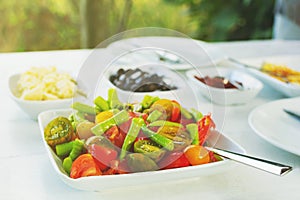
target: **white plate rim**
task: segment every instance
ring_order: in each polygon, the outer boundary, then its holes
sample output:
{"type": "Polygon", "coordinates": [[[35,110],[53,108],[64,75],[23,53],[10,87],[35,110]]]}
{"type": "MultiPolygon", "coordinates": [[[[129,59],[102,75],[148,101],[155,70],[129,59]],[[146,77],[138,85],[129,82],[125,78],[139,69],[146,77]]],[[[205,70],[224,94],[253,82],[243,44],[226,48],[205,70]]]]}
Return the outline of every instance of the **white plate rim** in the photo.
{"type": "MultiPolygon", "coordinates": [[[[295,149],[290,147],[288,144],[283,144],[279,142],[271,137],[270,137],[265,133],[257,128],[253,120],[258,116],[257,113],[261,111],[267,107],[275,104],[277,105],[278,104],[282,105],[282,106],[290,102],[295,100],[295,99],[300,101],[300,97],[297,97],[293,98],[286,98],[273,101],[266,103],[257,107],[250,112],[248,116],[248,123],[249,125],[255,133],[256,134],[267,142],[281,149],[286,151],[300,156],[300,148],[299,150],[295,150],[295,149]]],[[[279,109],[278,107],[274,106],[274,109],[279,109]]],[[[285,111],[282,111],[282,113],[287,115],[289,115],[283,112],[285,111]]],[[[292,121],[293,120],[291,116],[287,116],[290,117],[292,121]]],[[[281,110],[284,107],[280,107],[281,110]]]]}

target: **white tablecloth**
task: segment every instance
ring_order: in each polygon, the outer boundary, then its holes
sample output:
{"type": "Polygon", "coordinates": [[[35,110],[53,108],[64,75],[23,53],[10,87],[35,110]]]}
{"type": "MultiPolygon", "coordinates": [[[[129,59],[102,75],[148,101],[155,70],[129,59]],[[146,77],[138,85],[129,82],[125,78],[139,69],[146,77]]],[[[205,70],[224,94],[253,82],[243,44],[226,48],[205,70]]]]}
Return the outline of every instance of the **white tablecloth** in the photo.
{"type": "MultiPolygon", "coordinates": [[[[300,157],[280,149],[266,142],[256,135],[250,127],[247,120],[249,112],[257,106],[270,101],[283,98],[283,96],[266,86],[255,100],[245,105],[226,107],[226,120],[223,129],[225,134],[237,142],[251,155],[291,165],[295,169],[285,176],[280,177],[246,166],[237,163],[232,170],[227,171],[223,174],[211,175],[203,181],[201,177],[169,183],[161,183],[122,188],[100,192],[90,192],[73,189],[60,180],[50,163],[43,145],[37,122],[29,119],[9,97],[7,81],[9,76],[14,73],[23,71],[32,66],[44,66],[57,65],[61,68],[77,72],[82,64],[91,52],[91,50],[66,50],[62,51],[27,52],[23,53],[0,53],[0,85],[1,101],[0,108],[1,112],[0,119],[1,124],[0,157],[0,193],[1,199],[116,199],[190,199],[194,198],[201,199],[282,199],[300,199],[300,157]]],[[[294,55],[300,55],[300,41],[247,41],[214,43],[213,45],[230,56],[237,58],[251,58],[259,56],[294,55]]]]}

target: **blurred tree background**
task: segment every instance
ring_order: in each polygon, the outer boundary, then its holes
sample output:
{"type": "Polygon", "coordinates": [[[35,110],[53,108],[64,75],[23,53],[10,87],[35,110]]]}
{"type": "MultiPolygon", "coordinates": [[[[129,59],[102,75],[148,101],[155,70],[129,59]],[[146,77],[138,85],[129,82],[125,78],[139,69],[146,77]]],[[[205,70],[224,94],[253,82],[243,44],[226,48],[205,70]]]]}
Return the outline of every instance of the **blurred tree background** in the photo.
{"type": "Polygon", "coordinates": [[[91,48],[95,47],[102,41],[116,34],[129,29],[144,27],[161,27],[176,30],[193,38],[211,42],[218,41],[238,40],[261,39],[267,39],[272,37],[272,30],[274,14],[274,0],[225,0],[150,0],[42,0],[38,1],[26,0],[0,0],[0,14],[1,18],[0,29],[1,34],[0,47],[0,52],[64,49],[91,48]]]}

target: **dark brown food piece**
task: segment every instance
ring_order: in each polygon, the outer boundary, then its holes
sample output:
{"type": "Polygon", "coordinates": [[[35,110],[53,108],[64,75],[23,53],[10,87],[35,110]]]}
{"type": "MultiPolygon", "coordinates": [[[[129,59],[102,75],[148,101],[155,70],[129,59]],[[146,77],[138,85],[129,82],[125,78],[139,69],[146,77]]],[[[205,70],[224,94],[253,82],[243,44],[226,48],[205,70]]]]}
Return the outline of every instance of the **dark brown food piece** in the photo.
{"type": "Polygon", "coordinates": [[[167,91],[177,89],[177,87],[175,86],[170,85],[166,83],[163,76],[160,76],[156,74],[151,74],[147,72],[145,72],[139,69],[131,69],[125,70],[122,68],[118,70],[116,74],[110,76],[109,79],[113,84],[119,88],[127,91],[142,92],[163,91],[167,91]]]}

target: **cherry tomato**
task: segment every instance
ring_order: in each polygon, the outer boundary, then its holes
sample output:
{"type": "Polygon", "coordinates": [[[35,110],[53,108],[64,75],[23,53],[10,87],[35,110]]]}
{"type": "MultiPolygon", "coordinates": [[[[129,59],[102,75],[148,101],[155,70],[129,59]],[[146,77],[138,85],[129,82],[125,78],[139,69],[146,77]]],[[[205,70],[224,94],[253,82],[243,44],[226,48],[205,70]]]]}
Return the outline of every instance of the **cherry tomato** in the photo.
{"type": "Polygon", "coordinates": [[[162,169],[168,169],[184,167],[190,166],[190,164],[186,157],[185,156],[183,152],[175,151],[177,152],[172,152],[165,156],[159,163],[159,167],[162,169]]]}
{"type": "Polygon", "coordinates": [[[177,122],[179,121],[181,112],[180,109],[180,105],[177,101],[173,100],[171,101],[173,106],[172,111],[172,112],[171,116],[170,121],[177,122]]]}
{"type": "Polygon", "coordinates": [[[64,117],[58,117],[49,122],[48,124],[45,128],[44,133],[45,140],[46,140],[49,146],[54,147],[58,144],[68,142],[74,139],[77,137],[76,133],[75,133],[71,123],[68,118],[64,117]]]}
{"type": "Polygon", "coordinates": [[[91,176],[95,176],[102,175],[102,173],[98,166],[96,164],[91,154],[82,154],[73,162],[70,173],[70,177],[75,179],[77,178],[91,176]]]}
{"type": "Polygon", "coordinates": [[[141,153],[149,157],[155,161],[156,162],[157,162],[163,158],[166,152],[165,150],[160,147],[155,143],[150,140],[139,140],[135,142],[134,143],[134,152],[139,153],[141,153]]]}
{"type": "Polygon", "coordinates": [[[151,105],[150,110],[150,114],[153,110],[157,110],[163,113],[164,119],[169,120],[171,118],[173,106],[172,101],[168,99],[160,99],[156,101],[151,105]]]}
{"type": "Polygon", "coordinates": [[[126,135],[130,127],[132,120],[132,118],[139,117],[140,117],[145,120],[146,120],[148,115],[144,113],[130,112],[129,111],[129,116],[130,116],[129,120],[125,122],[118,126],[120,133],[121,131],[123,135],[126,135]]]}
{"type": "Polygon", "coordinates": [[[122,147],[126,134],[127,133],[123,133],[125,132],[119,130],[118,126],[114,125],[116,126],[113,126],[104,133],[105,136],[116,146],[120,148],[122,147]]]}
{"type": "Polygon", "coordinates": [[[116,159],[118,155],[118,152],[115,150],[111,148],[110,148],[95,144],[93,144],[88,147],[88,152],[95,158],[96,162],[99,167],[101,171],[103,171],[109,167],[111,161],[116,159]]]}
{"type": "Polygon", "coordinates": [[[130,127],[132,121],[132,117],[129,117],[131,118],[127,121],[118,126],[119,130],[120,131],[124,133],[127,133],[130,127]]]}
{"type": "Polygon", "coordinates": [[[111,111],[105,111],[98,113],[95,118],[95,123],[97,124],[102,122],[112,117],[113,117],[113,112],[111,111]]]}
{"type": "Polygon", "coordinates": [[[209,115],[207,115],[202,118],[198,121],[198,125],[199,129],[198,127],[199,139],[199,144],[202,145],[203,145],[206,139],[210,129],[215,128],[215,124],[211,117],[210,113],[209,115]]]}
{"type": "Polygon", "coordinates": [[[184,150],[184,154],[187,159],[191,165],[198,165],[208,163],[210,162],[210,156],[208,150],[206,150],[203,146],[197,145],[190,145],[184,150]]]}
{"type": "Polygon", "coordinates": [[[174,151],[180,151],[187,147],[187,146],[191,144],[192,141],[189,133],[183,129],[179,127],[173,126],[162,126],[158,129],[157,133],[167,138],[172,140],[174,144],[174,151]]]}

